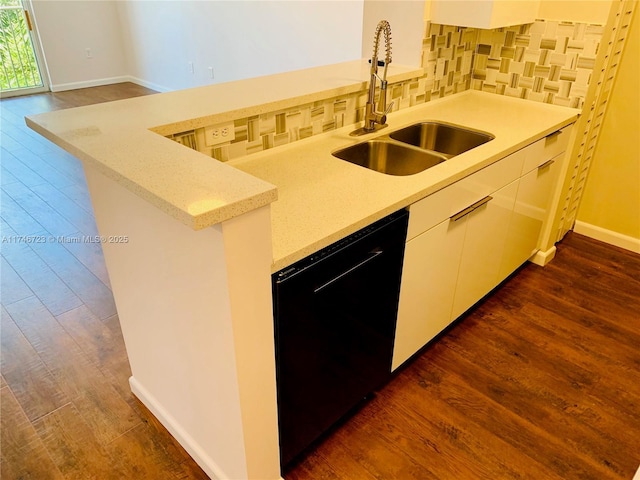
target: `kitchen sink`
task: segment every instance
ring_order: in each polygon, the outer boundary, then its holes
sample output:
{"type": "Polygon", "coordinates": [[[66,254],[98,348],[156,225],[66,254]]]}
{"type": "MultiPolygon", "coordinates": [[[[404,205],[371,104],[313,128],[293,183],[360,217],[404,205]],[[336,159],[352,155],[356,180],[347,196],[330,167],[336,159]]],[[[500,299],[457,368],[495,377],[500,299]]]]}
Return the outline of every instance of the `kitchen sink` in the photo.
{"type": "Polygon", "coordinates": [[[440,122],[430,121],[417,123],[361,143],[338,150],[332,153],[336,157],[350,162],[385,174],[401,176],[412,175],[418,173],[483,144],[495,138],[493,135],[459,126],[440,122]]]}
{"type": "Polygon", "coordinates": [[[389,137],[395,140],[414,146],[443,154],[449,158],[458,155],[487,142],[495,138],[493,135],[449,124],[438,122],[421,122],[389,133],[389,137]]]}
{"type": "Polygon", "coordinates": [[[445,161],[447,157],[443,155],[391,141],[387,139],[373,139],[368,141],[338,150],[332,153],[335,157],[386,174],[400,176],[413,175],[445,161]]]}

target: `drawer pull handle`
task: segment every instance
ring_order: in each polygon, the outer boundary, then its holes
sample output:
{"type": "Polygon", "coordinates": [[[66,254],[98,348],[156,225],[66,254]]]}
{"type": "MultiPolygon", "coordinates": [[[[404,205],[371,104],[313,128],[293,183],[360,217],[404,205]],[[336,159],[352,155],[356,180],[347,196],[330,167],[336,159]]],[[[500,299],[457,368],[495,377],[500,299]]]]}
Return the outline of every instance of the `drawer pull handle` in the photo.
{"type": "Polygon", "coordinates": [[[548,139],[552,138],[564,132],[560,129],[547,135],[545,138],[548,139]]]}
{"type": "Polygon", "coordinates": [[[538,171],[540,171],[546,168],[551,166],[555,161],[556,160],[552,159],[545,162],[538,167],[538,171]]]}
{"type": "Polygon", "coordinates": [[[450,217],[450,220],[455,222],[469,214],[475,210],[486,204],[494,198],[491,196],[487,196],[473,204],[450,217]]]}

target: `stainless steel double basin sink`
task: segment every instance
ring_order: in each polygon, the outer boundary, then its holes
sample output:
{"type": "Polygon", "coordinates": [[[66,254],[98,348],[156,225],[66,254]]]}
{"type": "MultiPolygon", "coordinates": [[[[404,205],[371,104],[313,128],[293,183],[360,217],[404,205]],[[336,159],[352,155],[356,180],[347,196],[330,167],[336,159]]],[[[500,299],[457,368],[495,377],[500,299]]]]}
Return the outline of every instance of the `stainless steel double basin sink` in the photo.
{"type": "Polygon", "coordinates": [[[459,126],[440,122],[429,121],[417,123],[354,145],[331,152],[335,157],[388,175],[404,176],[418,173],[487,142],[493,139],[493,135],[459,126]]]}

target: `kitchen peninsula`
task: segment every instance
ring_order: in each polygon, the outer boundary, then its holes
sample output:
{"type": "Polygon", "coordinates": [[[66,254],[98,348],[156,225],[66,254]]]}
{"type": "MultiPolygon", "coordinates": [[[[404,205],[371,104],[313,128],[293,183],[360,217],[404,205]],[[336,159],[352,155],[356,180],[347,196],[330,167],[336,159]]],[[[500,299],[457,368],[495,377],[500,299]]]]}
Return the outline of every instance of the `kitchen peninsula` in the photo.
{"type": "MultiPolygon", "coordinates": [[[[131,388],[212,478],[280,479],[278,448],[272,306],[270,274],[397,210],[402,209],[574,122],[579,111],[484,93],[468,91],[390,113],[388,130],[423,120],[438,120],[492,133],[494,140],[422,173],[405,177],[391,177],[333,158],[331,151],[364,140],[348,136],[353,124],[223,163],[165,137],[188,130],[365,90],[369,69],[363,61],[349,63],[33,116],[26,119],[29,126],[83,161],[110,279],[132,369],[131,388]],[[126,235],[128,243],[109,242],[126,235]]],[[[388,71],[390,84],[422,76],[420,69],[397,67],[388,71]]]]}

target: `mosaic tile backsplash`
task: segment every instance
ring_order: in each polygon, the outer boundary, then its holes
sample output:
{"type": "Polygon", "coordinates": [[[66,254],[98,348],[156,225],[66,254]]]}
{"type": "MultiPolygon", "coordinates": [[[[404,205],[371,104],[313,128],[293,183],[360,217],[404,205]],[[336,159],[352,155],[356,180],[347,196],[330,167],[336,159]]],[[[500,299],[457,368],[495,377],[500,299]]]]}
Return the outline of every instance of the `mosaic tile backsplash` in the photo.
{"type": "Polygon", "coordinates": [[[603,26],[550,21],[538,21],[533,24],[487,31],[479,30],[472,83],[472,88],[536,101],[578,108],[582,108],[595,65],[596,57],[604,30],[603,26]]]}
{"type": "Polygon", "coordinates": [[[582,108],[593,71],[604,28],[602,25],[538,20],[531,24],[488,30],[432,24],[428,26],[423,49],[423,64],[427,65],[427,74],[433,78],[435,87],[439,87],[441,94],[445,95],[469,88],[536,101],[578,108],[582,108]]]}
{"type": "MultiPolygon", "coordinates": [[[[222,161],[226,161],[313,136],[331,130],[358,123],[363,120],[368,91],[364,90],[356,93],[301,105],[291,108],[234,120],[234,140],[228,143],[212,147],[206,146],[204,128],[200,128],[175,134],[170,137],[183,144],[222,161]]],[[[427,89],[427,78],[425,76],[394,84],[388,85],[387,102],[394,101],[392,111],[423,103],[431,98],[427,89]]]]}
{"type": "MultiPolygon", "coordinates": [[[[539,20],[531,24],[488,30],[426,23],[422,51],[422,64],[425,73],[421,77],[390,85],[387,100],[394,100],[393,111],[423,103],[469,89],[473,89],[531,100],[578,108],[582,108],[593,71],[604,28],[600,25],[539,20]]],[[[204,128],[173,134],[170,138],[220,161],[226,161],[272,148],[362,121],[368,92],[364,90],[353,94],[324,100],[292,108],[234,120],[234,141],[213,147],[206,146],[204,128]]]]}

